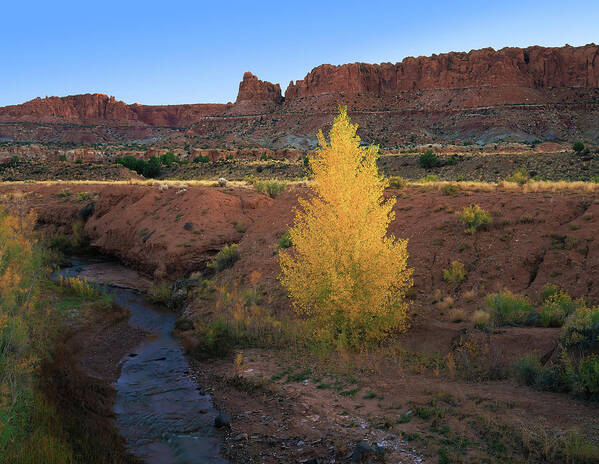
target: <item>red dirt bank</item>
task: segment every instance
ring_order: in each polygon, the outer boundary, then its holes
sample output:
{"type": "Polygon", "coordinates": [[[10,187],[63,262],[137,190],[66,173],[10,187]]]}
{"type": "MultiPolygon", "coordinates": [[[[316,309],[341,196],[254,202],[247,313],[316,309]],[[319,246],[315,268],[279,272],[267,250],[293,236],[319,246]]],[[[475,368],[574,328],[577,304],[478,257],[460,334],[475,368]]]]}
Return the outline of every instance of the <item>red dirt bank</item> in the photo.
{"type": "MultiPolygon", "coordinates": [[[[230,360],[196,363],[194,371],[201,385],[214,387],[213,396],[219,407],[232,415],[232,427],[224,446],[235,462],[289,462],[332,455],[343,461],[356,441],[365,440],[371,443],[385,441],[398,449],[388,451],[387,459],[420,462],[410,450],[413,446],[430,455],[435,446],[431,433],[438,421],[427,422],[416,417],[398,426],[395,418],[418,407],[439,407],[452,433],[464,435],[476,443],[499,420],[525,427],[533,436],[541,425],[559,433],[576,426],[591,440],[597,433],[596,408],[561,394],[539,392],[503,381],[472,383],[420,371],[421,366],[404,367],[382,356],[356,354],[349,373],[357,379],[357,384],[347,384],[346,389],[358,388],[356,395],[342,395],[317,386],[316,375],[324,375],[323,383],[346,378],[343,366],[309,366],[318,371],[304,381],[285,380],[284,371],[303,371],[308,361],[294,358],[292,353],[276,353],[271,350],[243,350],[243,373],[237,378],[230,360]],[[411,433],[427,437],[424,442],[406,442],[411,433]],[[264,379],[274,379],[263,387],[264,379]]],[[[402,190],[389,190],[388,195],[397,195],[396,218],[390,230],[398,236],[409,238],[410,265],[416,269],[412,328],[399,339],[402,346],[418,352],[448,352],[455,341],[469,335],[470,323],[451,324],[436,303],[435,291],[455,298],[455,306],[470,311],[480,308],[485,294],[503,287],[537,298],[543,283],[556,282],[572,295],[585,297],[597,304],[599,297],[599,248],[596,238],[599,216],[599,195],[595,193],[525,192],[521,189],[484,191],[462,190],[455,196],[445,196],[434,187],[412,187],[402,190]],[[454,212],[472,201],[493,213],[493,226],[467,236],[454,212]],[[464,263],[469,275],[459,287],[446,284],[441,278],[443,269],[456,258],[464,263]],[[473,300],[464,294],[472,289],[473,300]]],[[[205,187],[171,187],[164,191],[157,186],[81,184],[59,185],[0,185],[0,193],[27,192],[42,225],[69,229],[85,202],[78,202],[76,192],[91,192],[98,202],[84,229],[98,247],[151,274],[172,279],[203,268],[205,261],[226,243],[239,242],[241,259],[220,277],[244,285],[255,270],[261,275],[256,287],[271,297],[274,312],[290,310],[284,292],[276,278],[279,271],[276,252],[280,234],[289,227],[298,195],[307,192],[300,186],[273,200],[248,189],[205,187]],[[241,220],[248,229],[242,234],[231,222],[241,220]],[[66,186],[73,192],[68,196],[63,195],[66,186]],[[193,222],[191,230],[184,225],[193,222]]],[[[555,344],[560,329],[510,328],[483,335],[495,355],[505,362],[534,350],[548,354],[555,344]]],[[[483,462],[487,454],[477,445],[470,448],[470,462],[483,462]]],[[[187,310],[202,311],[210,308],[196,307],[187,310]]]]}
{"type": "MultiPolygon", "coordinates": [[[[435,188],[411,187],[404,190],[389,190],[387,194],[397,196],[396,217],[389,230],[397,236],[409,238],[410,266],[414,268],[416,302],[429,302],[435,289],[458,298],[466,291],[473,290],[482,294],[505,288],[537,297],[542,286],[549,281],[559,284],[573,296],[599,301],[599,243],[596,239],[599,217],[599,201],[596,193],[563,192],[559,193],[496,189],[489,191],[462,190],[456,195],[445,196],[435,188]],[[493,214],[493,226],[472,235],[466,235],[455,212],[470,203],[476,203],[493,214]],[[442,271],[454,260],[462,260],[468,272],[466,280],[456,288],[442,281],[442,271]]],[[[188,186],[181,184],[160,187],[158,181],[153,185],[97,184],[65,184],[31,184],[0,185],[0,192],[28,192],[41,222],[69,229],[86,203],[77,200],[77,192],[88,192],[96,201],[93,213],[85,225],[85,231],[100,250],[118,257],[126,264],[159,278],[176,278],[201,269],[226,244],[239,242],[241,260],[228,272],[242,279],[255,269],[260,271],[266,288],[277,290],[278,261],[275,253],[280,235],[290,227],[297,196],[308,191],[298,185],[274,200],[247,188],[188,186]],[[56,195],[65,188],[72,193],[56,195]]]]}

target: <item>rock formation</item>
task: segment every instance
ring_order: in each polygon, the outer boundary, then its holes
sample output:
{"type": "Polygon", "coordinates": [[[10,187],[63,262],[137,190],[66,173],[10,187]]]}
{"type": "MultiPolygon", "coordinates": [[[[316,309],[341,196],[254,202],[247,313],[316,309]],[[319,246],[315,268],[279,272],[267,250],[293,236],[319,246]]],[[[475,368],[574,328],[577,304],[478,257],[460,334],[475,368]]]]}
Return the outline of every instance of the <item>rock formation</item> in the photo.
{"type": "Polygon", "coordinates": [[[282,103],[282,98],[281,90],[279,84],[273,84],[269,82],[259,80],[257,77],[250,72],[245,72],[243,78],[243,79],[239,86],[239,90],[236,102],[237,103],[244,101],[264,102],[282,103]]]}
{"type": "Polygon", "coordinates": [[[402,62],[394,64],[389,63],[377,64],[356,63],[334,66],[325,64],[315,68],[303,79],[289,85],[284,96],[288,100],[333,93],[384,95],[394,95],[400,92],[433,89],[448,89],[489,86],[518,86],[536,88],[563,87],[579,87],[590,88],[599,87],[599,47],[593,44],[582,47],[545,48],[537,46],[524,49],[518,48],[506,48],[496,51],[491,48],[476,50],[466,53],[448,53],[429,57],[405,58],[402,62]]]}
{"type": "Polygon", "coordinates": [[[260,80],[250,72],[244,74],[235,103],[151,106],[125,103],[102,94],[92,94],[63,97],[37,98],[23,104],[0,108],[0,142],[25,141],[84,144],[97,143],[191,143],[206,148],[262,147],[307,149],[314,145],[316,132],[330,123],[338,105],[348,105],[352,117],[359,125],[360,134],[365,140],[390,147],[400,144],[471,140],[482,144],[503,141],[565,140],[580,139],[599,145],[599,46],[590,44],[580,47],[545,48],[537,46],[526,48],[485,49],[405,59],[399,63],[327,65],[317,66],[301,80],[290,83],[283,99],[279,85],[260,80]]]}

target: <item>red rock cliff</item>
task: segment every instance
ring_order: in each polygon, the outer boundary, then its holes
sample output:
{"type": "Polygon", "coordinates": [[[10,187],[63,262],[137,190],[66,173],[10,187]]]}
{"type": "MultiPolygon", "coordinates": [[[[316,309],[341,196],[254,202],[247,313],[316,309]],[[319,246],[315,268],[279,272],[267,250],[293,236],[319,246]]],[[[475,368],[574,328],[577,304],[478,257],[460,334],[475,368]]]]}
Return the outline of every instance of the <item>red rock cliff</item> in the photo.
{"type": "Polygon", "coordinates": [[[123,102],[103,94],[87,94],[62,97],[55,97],[37,98],[20,105],[8,106],[0,109],[0,117],[4,120],[32,121],[37,122],[70,122],[84,124],[94,124],[100,122],[136,119],[135,113],[123,102]]]}
{"type": "Polygon", "coordinates": [[[416,58],[410,57],[397,64],[388,63],[376,64],[357,63],[335,66],[326,64],[316,67],[302,80],[289,84],[285,94],[286,100],[341,92],[349,94],[366,93],[378,96],[395,94],[404,91],[424,89],[450,89],[483,86],[521,86],[538,88],[557,87],[599,87],[599,46],[591,44],[581,47],[548,48],[536,46],[527,48],[506,48],[496,51],[491,48],[476,50],[466,53],[451,53],[416,58]]]}
{"type": "Polygon", "coordinates": [[[264,101],[277,103],[281,103],[282,99],[281,89],[279,84],[273,84],[269,82],[260,80],[250,72],[245,72],[243,78],[243,79],[239,86],[239,90],[236,102],[237,103],[244,101],[256,101],[260,102],[264,101]]]}

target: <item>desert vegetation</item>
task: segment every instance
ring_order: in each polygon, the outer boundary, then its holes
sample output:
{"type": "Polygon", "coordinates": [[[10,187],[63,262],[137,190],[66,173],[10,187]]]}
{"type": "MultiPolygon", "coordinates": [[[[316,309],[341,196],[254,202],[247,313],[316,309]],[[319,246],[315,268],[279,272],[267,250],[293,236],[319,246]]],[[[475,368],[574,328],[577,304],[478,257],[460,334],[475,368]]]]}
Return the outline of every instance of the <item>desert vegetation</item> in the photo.
{"type": "MultiPolygon", "coordinates": [[[[348,115],[341,111],[327,138],[321,133],[319,149],[295,162],[272,159],[182,162],[177,156],[160,157],[160,180],[6,183],[4,191],[28,190],[27,200],[40,213],[39,228],[53,230],[44,242],[52,252],[75,253],[93,243],[154,277],[147,289],[147,300],[180,316],[174,328],[197,367],[192,370],[202,385],[210,385],[215,399],[233,414],[234,437],[246,432],[256,419],[245,410],[258,410],[302,436],[292,421],[309,416],[322,437],[313,454],[323,456],[332,446],[339,461],[355,452],[376,453],[375,442],[393,439],[391,449],[409,449],[433,462],[593,462],[598,446],[590,433],[597,396],[597,304],[592,280],[595,245],[591,231],[596,223],[597,184],[589,182],[548,182],[529,170],[504,170],[498,182],[447,180],[446,173],[467,162],[467,156],[453,158],[434,147],[437,164],[425,169],[418,164],[422,151],[409,155],[415,171],[396,170],[388,180],[383,174],[400,155],[378,154],[375,148],[360,144],[348,115]],[[206,178],[183,181],[164,178],[193,169],[212,172],[206,178]],[[286,398],[287,391],[306,402],[311,412],[293,411],[286,398]],[[369,430],[368,446],[357,447],[359,430],[369,430]],[[284,175],[290,165],[302,170],[296,178],[284,175]],[[230,169],[241,171],[231,180],[230,169]]],[[[45,271],[40,272],[39,297],[65,307],[69,317],[94,306],[107,312],[110,305],[85,278],[66,278],[50,285],[45,271]]],[[[72,442],[73,431],[54,401],[46,402],[36,368],[30,371],[32,391],[52,412],[52,440],[60,440],[67,454],[80,452],[72,442]]],[[[233,449],[254,449],[254,453],[278,453],[277,427],[265,423],[274,445],[232,443],[233,449]]],[[[53,349],[51,341],[40,351],[39,367],[53,349]]],[[[43,322],[63,329],[64,320],[43,322]]],[[[285,442],[285,450],[300,448],[285,442]]]]}

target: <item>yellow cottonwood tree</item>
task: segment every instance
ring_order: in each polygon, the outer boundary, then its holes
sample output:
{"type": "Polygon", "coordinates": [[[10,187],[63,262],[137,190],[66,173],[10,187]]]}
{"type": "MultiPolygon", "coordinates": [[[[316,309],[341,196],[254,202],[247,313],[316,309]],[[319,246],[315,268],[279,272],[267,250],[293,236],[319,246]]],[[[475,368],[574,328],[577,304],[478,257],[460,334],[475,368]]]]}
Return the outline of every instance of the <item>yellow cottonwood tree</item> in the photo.
{"type": "Polygon", "coordinates": [[[388,225],[394,218],[393,207],[396,199],[383,199],[383,193],[389,182],[377,170],[378,146],[362,147],[356,133],[358,125],[352,124],[345,108],[340,108],[330,132],[328,144],[321,130],[318,135],[319,146],[309,160],[314,180],[313,192],[309,197],[299,200],[300,208],[296,209],[294,224],[289,233],[293,248],[280,251],[281,281],[288,291],[297,312],[310,318],[316,339],[341,347],[361,347],[382,338],[391,331],[404,330],[407,326],[405,292],[412,284],[412,270],[407,267],[407,241],[387,234],[388,225]]]}

